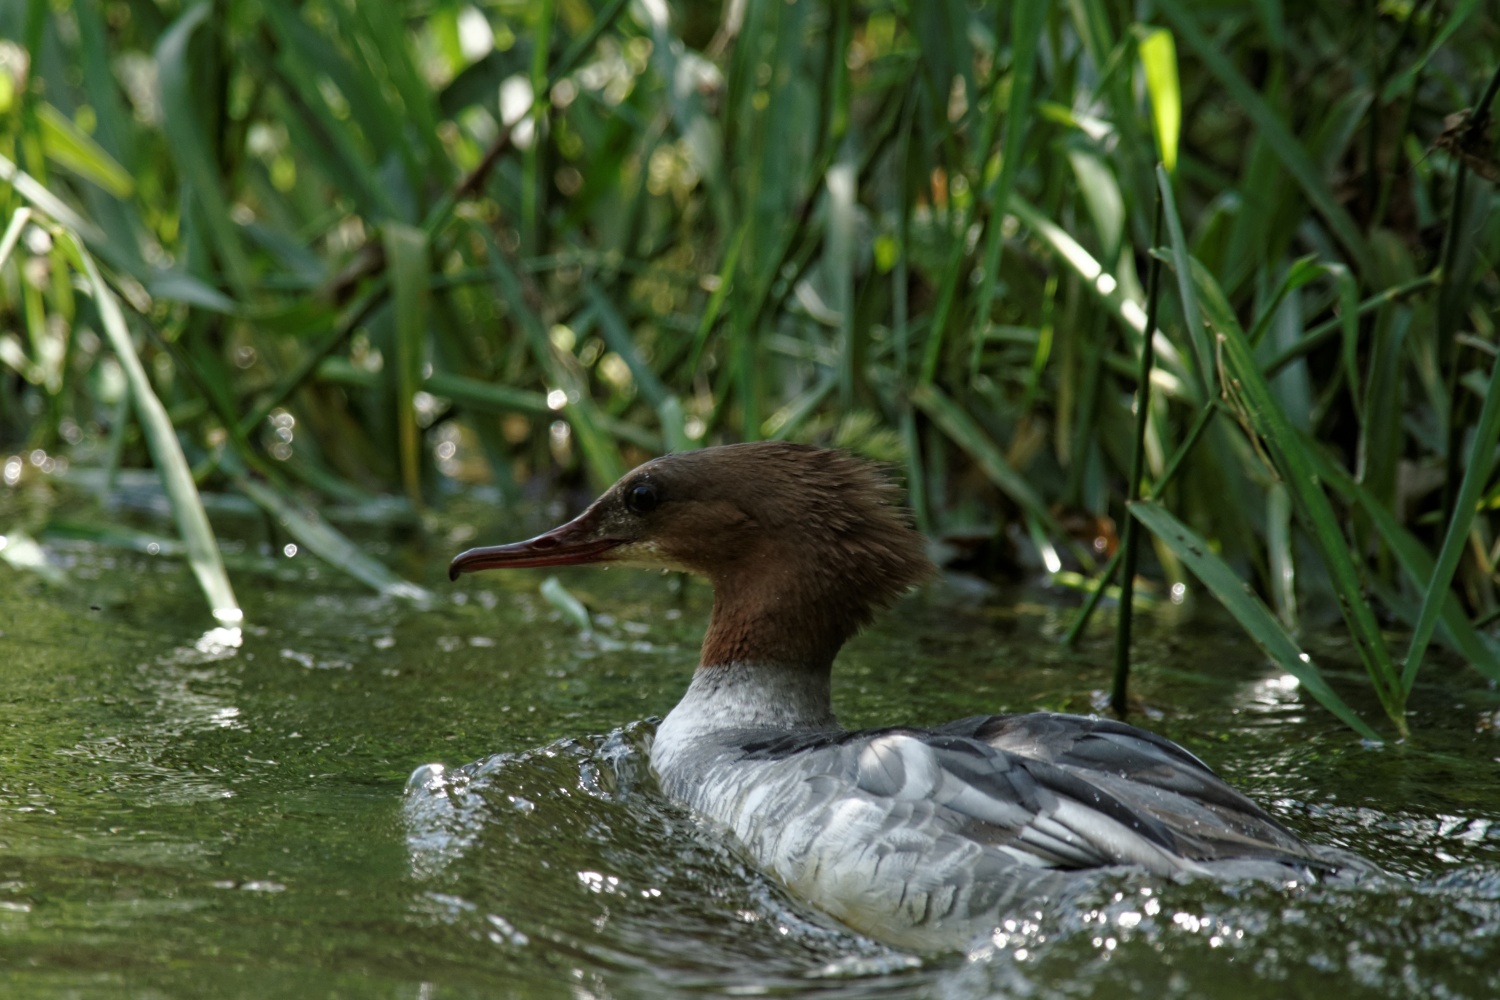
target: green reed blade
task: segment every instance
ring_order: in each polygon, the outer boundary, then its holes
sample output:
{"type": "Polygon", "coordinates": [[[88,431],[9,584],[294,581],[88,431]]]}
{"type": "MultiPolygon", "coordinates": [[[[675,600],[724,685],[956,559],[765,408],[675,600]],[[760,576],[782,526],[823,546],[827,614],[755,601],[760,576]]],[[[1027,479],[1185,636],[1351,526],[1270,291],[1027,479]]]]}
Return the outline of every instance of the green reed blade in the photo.
{"type": "Polygon", "coordinates": [[[933,384],[922,384],[911,391],[911,402],[929,416],[941,430],[975,461],[991,482],[1046,528],[1054,538],[1064,538],[1066,534],[1051,513],[1046,503],[1022,474],[1011,465],[1001,450],[973,418],[933,384]]]}
{"type": "Polygon", "coordinates": [[[1175,173],[1182,116],[1182,104],[1175,44],[1170,32],[1163,29],[1142,29],[1137,46],[1145,77],[1147,94],[1151,109],[1153,131],[1161,164],[1168,174],[1175,173]]]}
{"type": "Polygon", "coordinates": [[[346,573],[383,596],[426,602],[432,597],[427,590],[400,577],[358,547],[344,534],[324,520],[315,512],[295,502],[281,492],[252,477],[239,473],[232,475],[235,487],[263,509],[298,543],[333,568],[346,573]]]}
{"type": "MultiPolygon", "coordinates": [[[[1347,472],[1323,453],[1319,444],[1308,435],[1303,441],[1321,480],[1348,503],[1357,504],[1395,557],[1407,579],[1417,591],[1425,593],[1434,575],[1435,559],[1419,539],[1402,525],[1395,515],[1347,472]]],[[[1500,680],[1500,641],[1489,637],[1466,617],[1457,597],[1450,590],[1445,592],[1439,620],[1445,638],[1467,663],[1492,680],[1500,680]]]]}
{"type": "Polygon", "coordinates": [[[50,160],[80,177],[96,183],[117,198],[127,198],[134,192],[134,178],[93,139],[50,103],[40,102],[36,109],[44,152],[50,160]]]}
{"type": "MultiPolygon", "coordinates": [[[[1115,660],[1110,701],[1114,711],[1121,716],[1128,711],[1128,683],[1133,622],[1133,607],[1139,540],[1134,520],[1127,518],[1121,542],[1121,590],[1115,649],[1115,660]]],[[[1154,337],[1142,337],[1134,404],[1135,409],[1126,497],[1127,506],[1140,498],[1145,472],[1148,427],[1152,411],[1151,378],[1154,362],[1154,337]]],[[[1156,255],[1151,254],[1148,277],[1146,330],[1156,330],[1159,316],[1161,261],[1156,255]]],[[[1166,172],[1158,167],[1158,177],[1161,183],[1154,207],[1151,241],[1152,249],[1159,243],[1170,186],[1166,172]]]]}
{"type": "Polygon", "coordinates": [[[107,339],[126,375],[141,429],[170,503],[188,554],[189,563],[217,621],[226,626],[237,626],[244,618],[227,575],[219,548],[188,465],[167,412],[154,390],[137,353],[117,301],[78,236],[64,231],[59,237],[73,265],[85,275],[107,339]]]}
{"type": "Polygon", "coordinates": [[[1130,514],[1169,547],[1241,625],[1252,640],[1278,666],[1294,677],[1325,708],[1365,738],[1378,741],[1382,738],[1329,687],[1320,670],[1273,615],[1203,538],[1154,501],[1138,501],[1130,505],[1130,514]]]}
{"type": "Polygon", "coordinates": [[[1341,611],[1360,652],[1361,659],[1386,712],[1403,736],[1406,731],[1405,696],[1375,616],[1365,599],[1359,570],[1351,557],[1345,537],[1298,434],[1281,409],[1258,366],[1244,334],[1217,282],[1195,259],[1190,261],[1202,313],[1218,336],[1225,368],[1225,383],[1240,414],[1261,443],[1269,450],[1271,462],[1292,496],[1294,507],[1318,548],[1329,573],[1341,611]]]}
{"type": "Polygon", "coordinates": [[[608,346],[624,360],[638,389],[657,412],[666,449],[674,452],[688,450],[696,446],[695,442],[687,436],[681,402],[666,386],[641,356],[631,335],[618,311],[596,283],[589,282],[587,292],[590,306],[600,321],[600,330],[608,346]]]}
{"type": "Polygon", "coordinates": [[[391,282],[394,316],[396,355],[390,367],[401,480],[408,499],[414,507],[421,508],[421,439],[414,400],[422,379],[422,368],[426,360],[428,307],[429,251],[427,236],[423,229],[388,221],[383,230],[383,240],[391,282]]]}
{"type": "Polygon", "coordinates": [[[206,134],[200,111],[203,90],[189,52],[194,35],[207,21],[213,5],[200,3],[188,8],[162,37],[155,50],[163,113],[163,128],[168,141],[167,146],[176,163],[182,183],[200,209],[194,218],[204,226],[215,248],[226,278],[240,300],[248,302],[253,284],[250,266],[231,215],[213,145],[206,134]]]}
{"type": "MultiPolygon", "coordinates": [[[[1215,383],[1215,358],[1214,349],[1205,326],[1194,320],[1199,314],[1187,260],[1189,252],[1181,220],[1177,210],[1170,174],[1163,165],[1156,168],[1157,191],[1163,202],[1164,219],[1168,234],[1183,316],[1188,318],[1185,324],[1193,354],[1198,363],[1197,372],[1200,381],[1197,387],[1199,398],[1208,398],[1215,383]]],[[[1153,257],[1152,267],[1157,263],[1153,257]]]]}
{"type": "Polygon", "coordinates": [[[1203,33],[1193,12],[1179,0],[1159,0],[1159,8],[1171,23],[1180,38],[1199,58],[1261,133],[1283,164],[1296,180],[1311,204],[1328,225],[1364,275],[1371,271],[1370,254],[1362,232],[1329,185],[1320,167],[1282,119],[1260,96],[1256,89],[1224,55],[1220,47],[1203,33]]]}
{"type": "MultiPolygon", "coordinates": [[[[1146,327],[1146,315],[1142,304],[1127,295],[1114,275],[1110,274],[1077,240],[1018,195],[1012,195],[1009,206],[1012,213],[1059,256],[1065,265],[1082,279],[1087,290],[1129,331],[1143,337],[1146,327]]],[[[1187,370],[1180,353],[1167,337],[1157,330],[1155,345],[1157,365],[1153,372],[1153,380],[1169,397],[1185,399],[1196,406],[1199,399],[1195,386],[1196,380],[1185,377],[1187,370]]]]}
{"type": "MultiPolygon", "coordinates": [[[[1050,5],[1046,0],[1012,4],[1011,13],[1011,73],[999,172],[985,194],[987,222],[984,261],[976,310],[977,321],[981,324],[989,322],[1000,267],[1005,217],[1015,178],[1021,166],[1029,125],[1032,119],[1031,106],[1035,84],[1035,64],[1050,5]]],[[[988,148],[981,148],[981,157],[988,157],[988,148]]],[[[981,159],[979,174],[983,175],[984,163],[981,159]]],[[[998,107],[998,94],[993,100],[998,107]]]]}
{"type": "Polygon", "coordinates": [[[1470,530],[1476,516],[1480,497],[1490,476],[1495,448],[1500,438],[1500,359],[1492,367],[1480,417],[1473,431],[1463,477],[1454,505],[1454,515],[1448,526],[1432,572],[1428,580],[1419,617],[1411,638],[1400,680],[1402,692],[1410,692],[1434,629],[1442,612],[1454,574],[1469,540],[1470,530]]]}

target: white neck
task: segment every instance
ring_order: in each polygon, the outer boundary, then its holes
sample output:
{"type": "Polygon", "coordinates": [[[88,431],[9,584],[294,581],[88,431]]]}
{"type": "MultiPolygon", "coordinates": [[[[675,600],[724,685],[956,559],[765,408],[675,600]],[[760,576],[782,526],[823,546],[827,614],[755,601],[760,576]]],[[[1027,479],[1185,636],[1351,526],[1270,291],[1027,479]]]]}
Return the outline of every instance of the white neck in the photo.
{"type": "Polygon", "coordinates": [[[659,771],[696,750],[707,754],[721,748],[713,737],[748,730],[771,730],[783,733],[835,729],[839,727],[830,707],[830,672],[800,665],[734,663],[698,668],[684,697],[658,727],[651,758],[659,771]]]}

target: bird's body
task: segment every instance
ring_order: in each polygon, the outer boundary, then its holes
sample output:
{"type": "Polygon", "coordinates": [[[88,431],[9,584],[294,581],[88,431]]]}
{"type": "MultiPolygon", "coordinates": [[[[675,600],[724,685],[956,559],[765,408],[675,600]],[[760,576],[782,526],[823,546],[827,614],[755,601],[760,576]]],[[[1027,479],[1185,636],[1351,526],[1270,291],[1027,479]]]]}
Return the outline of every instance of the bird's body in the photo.
{"type": "Polygon", "coordinates": [[[1080,872],[1124,866],[1165,876],[1197,874],[1299,881],[1370,870],[1370,863],[1340,850],[1306,845],[1181,747],[1148,732],[1114,721],[1050,713],[975,717],[932,729],[893,728],[851,733],[840,729],[830,705],[830,665],[840,645],[874,613],[932,572],[921,539],[891,502],[892,488],[869,465],[841,453],[781,443],[719,447],[655,460],[627,475],[576,520],[528,542],[468,551],[454,560],[453,573],[488,568],[611,562],[685,569],[708,577],[716,587],[714,609],[699,667],[687,693],[657,728],[650,757],[664,792],[731,835],[749,857],[804,898],[849,926],[892,944],[925,950],[958,947],[994,926],[1009,908],[1060,890],[1080,872]]]}

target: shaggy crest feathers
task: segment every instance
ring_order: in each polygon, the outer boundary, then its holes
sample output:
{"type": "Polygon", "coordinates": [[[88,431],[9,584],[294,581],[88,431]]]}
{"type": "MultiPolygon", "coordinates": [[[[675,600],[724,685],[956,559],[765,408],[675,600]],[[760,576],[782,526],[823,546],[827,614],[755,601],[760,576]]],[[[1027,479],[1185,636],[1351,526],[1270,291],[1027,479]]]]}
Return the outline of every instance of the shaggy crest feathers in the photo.
{"type": "Polygon", "coordinates": [[[650,532],[649,545],[662,561],[706,576],[715,586],[714,614],[703,646],[703,664],[770,661],[826,668],[844,641],[905,592],[934,572],[922,538],[899,503],[900,490],[873,464],[844,452],[781,442],[758,442],[670,455],[647,463],[622,479],[611,494],[647,480],[660,490],[659,527],[650,532]]]}

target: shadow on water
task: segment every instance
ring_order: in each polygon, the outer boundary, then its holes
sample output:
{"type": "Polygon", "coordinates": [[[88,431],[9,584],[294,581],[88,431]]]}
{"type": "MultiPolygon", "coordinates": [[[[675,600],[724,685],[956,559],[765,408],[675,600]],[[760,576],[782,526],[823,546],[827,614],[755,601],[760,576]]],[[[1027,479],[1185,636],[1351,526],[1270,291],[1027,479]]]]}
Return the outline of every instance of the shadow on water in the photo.
{"type": "MultiPolygon", "coordinates": [[[[1373,857],[1395,877],[1359,888],[1285,888],[1110,876],[1010,921],[967,956],[911,958],[838,929],[753,870],[657,792],[643,751],[653,724],[687,683],[708,591],[641,574],[580,570],[563,578],[593,612],[593,631],[581,633],[540,595],[538,576],[496,573],[449,589],[427,610],[369,597],[295,559],[248,599],[243,634],[204,630],[191,578],[179,563],[78,546],[63,553],[71,584],[59,590],[17,575],[0,576],[0,987],[24,996],[256,995],[657,997],[702,995],[1283,997],[1336,989],[1340,996],[1489,997],[1500,987],[1500,697],[1457,669],[1419,689],[1410,745],[1363,747],[1207,612],[1187,624],[1147,629],[1140,655],[1140,722],[1186,744],[1302,834],[1373,857]]],[[[950,583],[907,602],[843,654],[834,697],[847,724],[930,723],[986,711],[1094,710],[1109,672],[1107,635],[1068,651],[1053,642],[1066,612],[1047,594],[977,595],[950,583]]],[[[1352,662],[1330,641],[1324,660],[1352,662]]]]}

